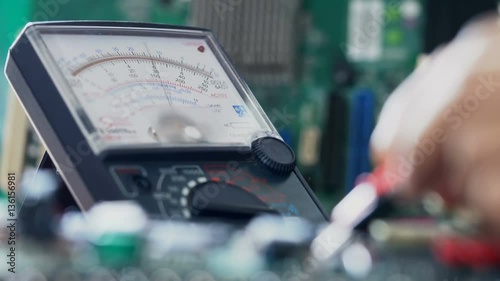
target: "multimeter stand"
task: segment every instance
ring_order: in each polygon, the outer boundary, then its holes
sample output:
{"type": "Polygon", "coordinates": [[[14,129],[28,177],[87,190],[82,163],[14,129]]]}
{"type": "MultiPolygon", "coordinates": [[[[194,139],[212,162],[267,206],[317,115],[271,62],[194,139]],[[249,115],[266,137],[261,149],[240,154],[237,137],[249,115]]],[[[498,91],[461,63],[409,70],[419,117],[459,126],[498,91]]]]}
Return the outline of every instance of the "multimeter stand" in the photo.
{"type": "Polygon", "coordinates": [[[41,170],[54,170],[54,172],[57,172],[57,170],[52,160],[46,151],[43,155],[37,168],[37,172],[41,170]]]}

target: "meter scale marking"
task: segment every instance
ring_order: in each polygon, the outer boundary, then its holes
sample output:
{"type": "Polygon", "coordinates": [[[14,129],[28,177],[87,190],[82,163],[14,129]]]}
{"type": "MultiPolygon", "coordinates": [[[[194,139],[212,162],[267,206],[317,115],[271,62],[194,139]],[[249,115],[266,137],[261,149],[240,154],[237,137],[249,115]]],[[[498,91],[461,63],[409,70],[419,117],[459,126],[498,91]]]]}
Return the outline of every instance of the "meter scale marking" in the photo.
{"type": "MultiPolygon", "coordinates": [[[[168,81],[161,81],[145,79],[143,80],[139,80],[120,83],[106,89],[105,88],[105,93],[111,93],[127,87],[131,87],[145,83],[148,85],[157,85],[161,87],[168,86],[174,86],[179,87],[195,92],[202,94],[203,94],[202,91],[201,91],[190,86],[186,86],[181,84],[168,81]]],[[[164,88],[168,89],[170,88],[166,87],[164,88]]],[[[206,96],[210,97],[212,96],[208,95],[206,96]]]]}
{"type": "MultiPolygon", "coordinates": [[[[167,97],[162,94],[158,94],[150,93],[144,95],[140,97],[130,98],[127,100],[126,104],[121,104],[124,105],[137,104],[146,101],[163,101],[168,100],[182,104],[186,104],[200,108],[207,108],[207,106],[199,106],[197,98],[193,98],[193,100],[183,97],[177,96],[174,94],[193,94],[189,91],[194,91],[198,93],[203,94],[201,92],[196,90],[191,87],[186,87],[182,85],[174,83],[164,83],[153,81],[135,81],[122,83],[118,85],[107,90],[104,93],[98,92],[85,95],[90,98],[102,97],[106,94],[110,94],[119,93],[124,89],[137,87],[138,86],[142,86],[144,82],[148,85],[157,85],[166,89],[171,90],[172,85],[185,88],[186,90],[179,92],[173,93],[169,92],[167,97]],[[164,87],[169,86],[171,87],[164,87]]],[[[160,104],[155,105],[150,105],[140,108],[140,110],[153,106],[160,106],[160,104]]],[[[206,97],[211,98],[210,95],[206,97]]],[[[175,87],[172,89],[177,90],[175,87]]]]}
{"type": "Polygon", "coordinates": [[[259,178],[248,172],[244,170],[240,170],[237,175],[228,175],[229,179],[225,178],[226,172],[225,173],[226,166],[218,163],[211,163],[203,165],[204,170],[211,176],[210,180],[214,182],[224,182],[233,185],[237,185],[241,188],[255,195],[264,202],[269,203],[282,203],[287,201],[287,196],[281,192],[280,192],[269,186],[266,179],[259,178]],[[219,177],[223,174],[223,178],[219,177]]]}
{"type": "Polygon", "coordinates": [[[151,56],[147,55],[136,55],[118,55],[104,56],[100,58],[96,58],[80,66],[72,71],[71,72],[72,75],[75,76],[88,69],[101,64],[106,63],[111,63],[115,61],[137,61],[154,62],[162,64],[174,66],[183,69],[190,71],[196,74],[199,74],[208,78],[212,79],[214,77],[209,73],[196,67],[180,62],[171,59],[151,56]]]}
{"type": "MultiPolygon", "coordinates": [[[[143,111],[147,109],[160,108],[164,108],[164,104],[148,104],[150,105],[146,105],[135,108],[135,110],[131,111],[131,113],[135,113],[143,111]]],[[[196,102],[176,97],[171,97],[171,101],[180,102],[178,103],[184,104],[188,104],[194,107],[196,106],[196,102]]],[[[143,102],[143,101],[147,99],[136,99],[128,101],[126,104],[121,104],[121,106],[129,106],[143,102]]],[[[167,102],[169,100],[165,99],[157,99],[167,102]]],[[[206,107],[200,106],[196,107],[199,108],[204,108],[206,107]]],[[[148,99],[151,101],[154,99],[148,99]]]]}

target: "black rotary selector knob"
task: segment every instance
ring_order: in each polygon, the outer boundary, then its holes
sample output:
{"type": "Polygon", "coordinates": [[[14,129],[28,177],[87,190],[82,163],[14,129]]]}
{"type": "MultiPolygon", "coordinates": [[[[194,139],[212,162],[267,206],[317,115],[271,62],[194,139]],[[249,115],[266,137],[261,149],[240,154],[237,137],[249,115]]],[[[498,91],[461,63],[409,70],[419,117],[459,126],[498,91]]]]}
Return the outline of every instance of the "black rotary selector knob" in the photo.
{"type": "Polygon", "coordinates": [[[272,172],[276,174],[285,175],[290,173],[294,169],[296,164],[296,160],[295,155],[291,148],[284,142],[276,138],[270,137],[263,137],[253,141],[251,147],[255,158],[258,163],[268,169],[272,172]]]}

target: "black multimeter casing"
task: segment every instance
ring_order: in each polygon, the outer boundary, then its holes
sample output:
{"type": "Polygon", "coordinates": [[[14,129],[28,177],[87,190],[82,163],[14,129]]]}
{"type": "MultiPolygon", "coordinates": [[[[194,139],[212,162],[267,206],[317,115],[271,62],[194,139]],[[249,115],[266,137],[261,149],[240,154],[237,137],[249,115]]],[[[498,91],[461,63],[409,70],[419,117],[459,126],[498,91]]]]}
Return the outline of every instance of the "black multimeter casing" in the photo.
{"type": "MultiPolygon", "coordinates": [[[[256,198],[264,202],[274,195],[269,210],[278,210],[282,215],[300,216],[315,222],[323,222],[327,220],[327,216],[321,207],[318,200],[294,165],[289,173],[280,173],[265,166],[269,159],[257,159],[255,147],[186,147],[119,149],[108,149],[97,155],[95,155],[61,95],[55,82],[37,53],[30,38],[25,34],[34,27],[89,26],[119,28],[169,29],[209,31],[201,29],[146,23],[77,21],[73,22],[53,22],[28,24],[9,51],[5,71],[7,77],[60,174],[81,208],[87,210],[98,201],[135,200],[152,215],[167,218],[191,218],[194,214],[192,209],[187,216],[185,210],[193,206],[185,206],[185,200],[194,200],[203,201],[203,193],[209,206],[213,198],[219,196],[233,208],[252,203],[256,198]],[[204,191],[193,198],[193,194],[183,195],[188,185],[191,191],[193,183],[195,187],[204,186],[204,191]],[[259,188],[269,190],[269,195],[262,195],[255,190],[259,188]],[[255,195],[245,201],[245,192],[255,195]],[[219,188],[219,193],[210,191],[219,188]],[[245,189],[237,191],[241,186],[245,189]],[[181,195],[168,195],[178,193],[181,195]]],[[[235,77],[242,83],[241,78],[235,77]]],[[[229,59],[224,53],[225,59],[229,59]]]]}

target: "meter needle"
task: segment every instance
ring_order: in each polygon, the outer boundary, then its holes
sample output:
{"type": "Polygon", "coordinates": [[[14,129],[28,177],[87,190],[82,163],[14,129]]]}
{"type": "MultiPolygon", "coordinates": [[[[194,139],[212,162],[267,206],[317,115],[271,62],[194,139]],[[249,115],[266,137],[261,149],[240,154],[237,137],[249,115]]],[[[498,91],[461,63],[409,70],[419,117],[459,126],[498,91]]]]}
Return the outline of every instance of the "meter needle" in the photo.
{"type": "MultiPolygon", "coordinates": [[[[172,107],[172,103],[170,95],[167,92],[165,88],[164,86],[163,88],[163,80],[160,75],[159,70],[158,72],[154,60],[151,61],[153,70],[156,70],[155,74],[157,74],[157,82],[160,83],[160,87],[161,87],[166,97],[170,107],[171,105],[172,107]]],[[[148,44],[145,42],[143,42],[144,45],[149,57],[152,57],[148,44]]]]}

